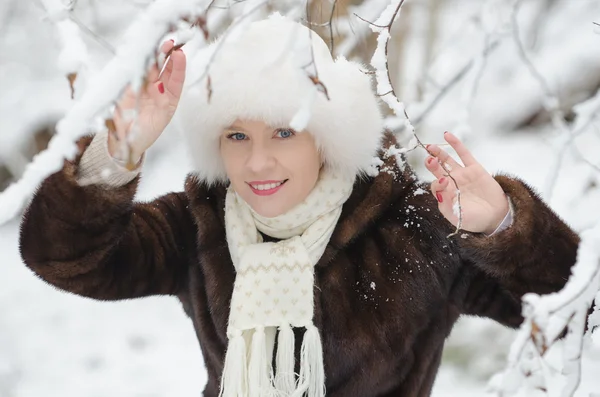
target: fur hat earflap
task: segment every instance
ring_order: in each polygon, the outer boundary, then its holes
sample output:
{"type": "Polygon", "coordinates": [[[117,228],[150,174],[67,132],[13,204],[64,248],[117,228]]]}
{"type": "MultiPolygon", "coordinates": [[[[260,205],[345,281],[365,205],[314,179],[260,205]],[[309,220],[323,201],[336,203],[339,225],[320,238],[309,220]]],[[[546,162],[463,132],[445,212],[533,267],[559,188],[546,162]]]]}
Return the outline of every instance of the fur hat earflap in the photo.
{"type": "Polygon", "coordinates": [[[297,131],[306,131],[314,136],[325,166],[339,172],[359,176],[369,172],[383,137],[383,122],[378,101],[371,87],[371,79],[364,66],[340,57],[334,61],[325,42],[314,32],[299,23],[274,13],[266,19],[237,27],[223,35],[203,51],[189,60],[186,81],[177,115],[185,132],[194,167],[200,179],[209,184],[228,180],[219,151],[220,134],[236,120],[259,120],[275,128],[291,127],[297,131]],[[323,86],[314,81],[316,76],[323,86]]]}

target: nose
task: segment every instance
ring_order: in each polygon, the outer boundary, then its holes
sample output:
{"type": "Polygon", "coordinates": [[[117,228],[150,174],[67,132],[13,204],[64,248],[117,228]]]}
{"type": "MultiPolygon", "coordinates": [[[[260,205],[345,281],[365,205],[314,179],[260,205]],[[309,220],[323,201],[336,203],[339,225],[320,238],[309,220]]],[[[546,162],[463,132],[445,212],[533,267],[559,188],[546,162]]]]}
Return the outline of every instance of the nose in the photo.
{"type": "Polygon", "coordinates": [[[264,171],[268,170],[274,167],[275,163],[275,159],[270,150],[265,144],[254,142],[252,145],[251,151],[246,163],[246,165],[251,172],[258,175],[264,174],[264,171]]]}

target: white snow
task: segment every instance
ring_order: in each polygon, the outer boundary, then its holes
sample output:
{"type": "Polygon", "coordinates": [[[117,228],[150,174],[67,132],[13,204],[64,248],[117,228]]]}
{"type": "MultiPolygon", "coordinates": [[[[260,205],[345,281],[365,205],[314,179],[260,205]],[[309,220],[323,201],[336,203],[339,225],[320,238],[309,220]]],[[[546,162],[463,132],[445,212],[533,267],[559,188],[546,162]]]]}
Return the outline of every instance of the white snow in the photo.
{"type": "MultiPolygon", "coordinates": [[[[66,21],[60,12],[42,23],[35,7],[12,18],[4,2],[0,8],[0,40],[9,56],[0,65],[0,73],[7,78],[0,99],[0,163],[19,175],[28,160],[22,154],[34,128],[71,111],[60,129],[70,133],[54,141],[52,159],[42,155],[28,169],[25,180],[0,194],[0,249],[3,261],[0,283],[0,396],[80,396],[198,396],[207,378],[193,327],[174,297],[161,297],[118,302],[98,302],[57,291],[36,278],[21,262],[18,251],[18,213],[35,187],[67,155],[72,155],[72,141],[97,117],[125,83],[137,77],[143,68],[142,54],[149,53],[161,36],[155,28],[122,37],[113,31],[134,21],[147,27],[152,21],[143,16],[132,17],[140,12],[160,13],[163,22],[176,14],[175,8],[160,9],[129,3],[93,2],[97,5],[77,15],[102,36],[108,36],[126,65],[109,75],[103,67],[111,62],[106,52],[87,36],[58,31],[56,21],[66,21]],[[93,81],[78,78],[75,106],[71,100],[65,72],[87,63],[103,71],[93,76],[113,79],[94,89],[93,81]],[[131,42],[143,45],[131,48],[131,42]]],[[[419,103],[404,97],[411,119],[429,106],[440,90],[465,65],[474,60],[468,79],[448,91],[416,129],[423,143],[443,143],[442,132],[463,125],[471,132],[461,137],[489,172],[503,171],[520,177],[541,191],[565,142],[542,116],[530,126],[518,127],[547,102],[538,85],[517,55],[510,35],[498,35],[499,44],[482,65],[481,33],[476,26],[480,22],[485,33],[505,33],[511,5],[499,0],[485,1],[485,13],[471,2],[446,0],[439,5],[429,67],[423,71],[423,95],[419,103]],[[477,92],[468,91],[479,66],[482,70],[477,92]],[[472,110],[465,114],[464,103],[471,100],[472,110]]],[[[591,22],[600,14],[599,2],[558,1],[546,9],[540,8],[541,2],[524,2],[520,14],[523,40],[534,64],[565,104],[581,103],[586,93],[592,98],[574,109],[576,137],[564,155],[554,182],[551,207],[578,232],[597,227],[600,177],[590,163],[599,166],[598,97],[591,92],[600,82],[599,34],[591,22]]],[[[486,392],[491,375],[506,368],[508,351],[515,337],[522,335],[484,319],[463,318],[454,326],[434,388],[433,397],[496,395],[486,392]]],[[[180,132],[173,129],[162,136],[148,154],[138,198],[148,200],[170,190],[180,190],[189,166],[180,132]]],[[[600,330],[583,340],[582,383],[575,397],[597,397],[600,386],[600,330]]],[[[546,380],[553,393],[560,393],[565,379],[548,368],[563,369],[563,351],[572,356],[578,343],[560,341],[547,354],[548,366],[525,360],[520,368],[540,369],[552,375],[546,380]]],[[[372,34],[369,25],[352,15],[339,23],[339,33],[348,35],[335,45],[339,54],[365,51],[365,39],[372,34]]],[[[415,83],[415,65],[404,68],[405,63],[423,61],[421,52],[413,59],[406,55],[391,64],[396,92],[415,94],[415,83]]],[[[577,278],[564,293],[573,294],[591,274],[596,238],[589,237],[580,258],[577,278]]],[[[393,7],[388,0],[368,0],[350,9],[373,23],[386,7],[393,7]]],[[[388,95],[381,100],[399,116],[385,120],[387,125],[404,126],[411,133],[413,126],[404,118],[404,104],[388,95]]],[[[425,153],[419,148],[402,152],[421,178],[431,179],[421,166],[425,153]]],[[[227,23],[230,11],[217,7],[209,13],[208,25],[211,33],[227,23]]],[[[548,326],[547,337],[552,337],[561,322],[537,311],[537,321],[548,326]]],[[[428,7],[429,0],[406,2],[403,15],[396,21],[396,28],[414,11],[406,7],[428,7]]],[[[372,58],[380,76],[385,78],[380,51],[372,58]]],[[[508,377],[501,386],[519,387],[519,377],[508,377]]],[[[600,325],[600,310],[590,317],[590,325],[600,325]]],[[[539,306],[546,310],[560,298],[554,297],[539,306]]],[[[518,396],[535,396],[541,394],[524,388],[518,396]]],[[[171,33],[181,42],[190,31],[171,33]]],[[[414,137],[403,134],[405,149],[417,146],[406,142],[414,137]]],[[[390,53],[395,55],[396,36],[391,37],[390,53]]],[[[381,159],[373,159],[373,172],[382,165],[381,159]]],[[[232,15],[243,13],[243,7],[232,7],[232,15]]],[[[432,194],[421,187],[413,195],[432,194]]],[[[20,11],[26,2],[12,2],[20,11]]],[[[196,47],[187,49],[202,51],[203,39],[196,47]]],[[[367,64],[372,54],[366,54],[361,61],[367,64]]],[[[161,2],[183,7],[182,2],[161,2]]],[[[412,260],[405,258],[401,265],[408,266],[412,260]]]]}
{"type": "Polygon", "coordinates": [[[47,150],[37,155],[27,168],[21,179],[0,194],[0,225],[11,219],[20,211],[35,189],[43,179],[61,168],[64,158],[73,158],[76,153],[75,141],[87,133],[95,118],[105,112],[128,83],[139,84],[146,69],[147,59],[153,55],[159,40],[166,32],[169,24],[185,15],[190,15],[195,6],[193,0],[174,1],[170,0],[157,0],[133,23],[125,33],[117,50],[117,54],[90,83],[81,97],[60,121],[57,125],[57,134],[51,141],[47,150]]]}

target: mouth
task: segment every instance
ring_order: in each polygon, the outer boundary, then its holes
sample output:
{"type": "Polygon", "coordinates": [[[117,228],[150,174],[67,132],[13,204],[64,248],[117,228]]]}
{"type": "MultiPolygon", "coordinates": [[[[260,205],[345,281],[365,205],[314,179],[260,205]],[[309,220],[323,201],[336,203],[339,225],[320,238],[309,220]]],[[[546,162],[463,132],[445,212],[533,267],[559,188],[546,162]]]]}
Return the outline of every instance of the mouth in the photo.
{"type": "Polygon", "coordinates": [[[260,196],[266,196],[271,195],[277,192],[289,179],[286,179],[282,181],[255,181],[247,183],[253,192],[254,193],[260,196]]]}

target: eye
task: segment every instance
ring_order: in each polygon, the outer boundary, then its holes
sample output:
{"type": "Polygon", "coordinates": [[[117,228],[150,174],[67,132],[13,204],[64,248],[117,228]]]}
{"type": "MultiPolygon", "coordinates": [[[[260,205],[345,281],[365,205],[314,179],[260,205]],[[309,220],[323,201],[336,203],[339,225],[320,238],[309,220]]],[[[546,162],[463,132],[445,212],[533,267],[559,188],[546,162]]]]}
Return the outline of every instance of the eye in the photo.
{"type": "Polygon", "coordinates": [[[246,135],[240,132],[236,132],[234,133],[228,134],[227,137],[229,139],[237,141],[241,141],[246,139],[246,135]]]}
{"type": "Polygon", "coordinates": [[[289,138],[296,134],[294,132],[294,131],[290,129],[280,129],[276,131],[276,136],[282,138],[289,138]]]}

